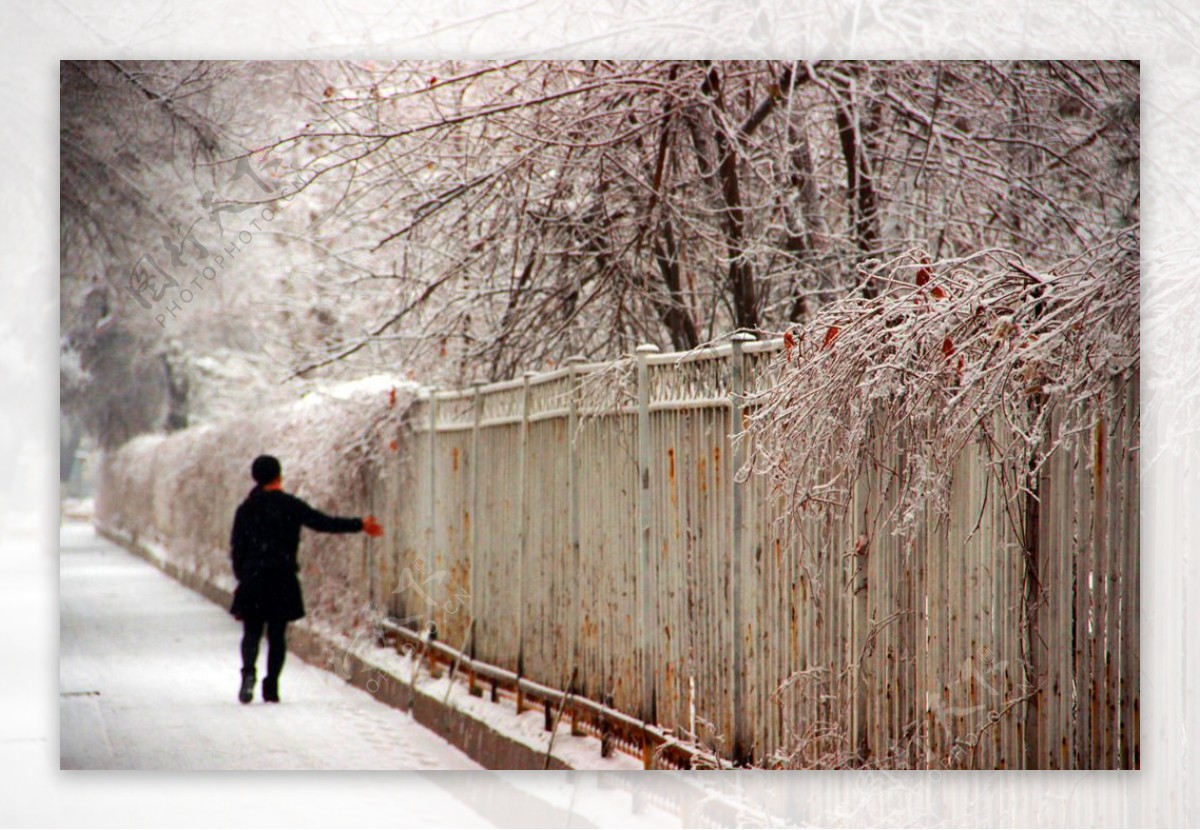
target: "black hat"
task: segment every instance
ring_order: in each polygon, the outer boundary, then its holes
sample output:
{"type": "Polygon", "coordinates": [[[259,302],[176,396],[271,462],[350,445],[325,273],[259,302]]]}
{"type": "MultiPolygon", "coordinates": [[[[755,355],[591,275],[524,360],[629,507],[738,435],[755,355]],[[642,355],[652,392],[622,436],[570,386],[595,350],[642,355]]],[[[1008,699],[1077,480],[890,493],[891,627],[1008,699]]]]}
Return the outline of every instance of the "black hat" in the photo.
{"type": "Polygon", "coordinates": [[[252,478],[260,485],[267,485],[281,476],[281,465],[278,459],[269,455],[261,455],[253,461],[251,470],[252,478]]]}

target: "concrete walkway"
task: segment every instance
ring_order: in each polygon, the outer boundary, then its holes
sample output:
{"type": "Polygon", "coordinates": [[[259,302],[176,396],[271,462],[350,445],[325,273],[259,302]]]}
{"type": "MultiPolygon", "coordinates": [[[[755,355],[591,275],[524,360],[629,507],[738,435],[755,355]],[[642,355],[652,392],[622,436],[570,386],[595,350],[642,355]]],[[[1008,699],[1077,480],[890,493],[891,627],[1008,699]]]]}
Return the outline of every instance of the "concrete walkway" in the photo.
{"type": "MultiPolygon", "coordinates": [[[[480,769],[474,761],[400,712],[380,703],[331,674],[289,656],[281,681],[282,705],[255,703],[243,705],[238,702],[240,626],[229,614],[122,549],[96,536],[88,524],[65,524],[60,537],[60,760],[62,768],[184,770],[253,769],[480,769]]],[[[480,826],[480,817],[448,796],[437,811],[438,820],[480,826]]],[[[265,641],[259,671],[265,662],[265,641]]]]}

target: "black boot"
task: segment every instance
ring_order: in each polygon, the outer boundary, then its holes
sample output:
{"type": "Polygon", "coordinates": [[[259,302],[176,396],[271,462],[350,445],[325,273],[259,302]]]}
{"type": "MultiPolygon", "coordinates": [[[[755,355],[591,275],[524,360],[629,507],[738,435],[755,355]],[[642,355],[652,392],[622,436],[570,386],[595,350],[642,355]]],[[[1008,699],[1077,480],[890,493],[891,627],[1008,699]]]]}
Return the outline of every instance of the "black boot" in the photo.
{"type": "Polygon", "coordinates": [[[280,702],[278,691],[278,678],[268,676],[263,679],[262,690],[262,697],[265,702],[272,703],[276,703],[280,702]]]}
{"type": "Polygon", "coordinates": [[[242,670],[242,681],[238,697],[239,701],[244,704],[250,703],[253,698],[253,693],[256,677],[255,669],[251,668],[242,670]]]}

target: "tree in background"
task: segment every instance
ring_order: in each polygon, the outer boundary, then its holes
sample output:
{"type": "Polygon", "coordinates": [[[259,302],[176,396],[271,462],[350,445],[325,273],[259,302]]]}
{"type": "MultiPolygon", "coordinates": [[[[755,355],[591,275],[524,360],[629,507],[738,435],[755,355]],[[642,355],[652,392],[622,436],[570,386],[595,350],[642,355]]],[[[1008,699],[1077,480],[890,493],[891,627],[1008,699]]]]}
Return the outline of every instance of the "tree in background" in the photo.
{"type": "Polygon", "coordinates": [[[495,379],[578,352],[595,358],[615,356],[648,339],[684,350],[731,330],[775,331],[808,318],[824,303],[853,293],[872,298],[880,288],[860,267],[920,245],[936,259],[966,257],[995,246],[1017,250],[1033,267],[1052,265],[1104,244],[1138,222],[1138,70],[1136,64],[1093,62],[548,62],[312,65],[303,82],[319,115],[302,130],[271,143],[275,153],[303,155],[314,180],[342,193],[326,220],[362,272],[350,281],[391,283],[363,337],[312,354],[298,369],[330,365],[408,331],[403,359],[454,357],[453,380],[495,379]]]}
{"type": "MultiPolygon", "coordinates": [[[[888,288],[881,264],[919,247],[935,262],[952,262],[1000,248],[1017,252],[1026,267],[1042,274],[1111,245],[1118,235],[1137,248],[1139,67],[1127,62],[642,61],[370,62],[63,64],[63,276],[64,396],[90,408],[134,374],[155,390],[170,387],[165,341],[173,337],[187,364],[253,358],[255,382],[238,380],[248,401],[261,399],[262,378],[304,380],[401,368],[432,384],[501,379],[579,354],[595,359],[617,357],[645,340],[683,351],[740,329],[769,334],[816,319],[823,307],[846,298],[874,299],[888,288]],[[267,207],[287,218],[260,225],[254,240],[182,319],[164,329],[112,280],[165,235],[190,227],[219,201],[230,225],[267,207]],[[101,276],[110,313],[99,318],[126,337],[127,377],[95,380],[96,354],[109,350],[86,311],[92,275],[101,276]],[[271,190],[259,192],[244,174],[253,169],[271,190]],[[67,389],[90,377],[93,392],[67,389]],[[292,183],[284,201],[275,181],[292,183]]],[[[143,416],[129,418],[130,431],[162,427],[168,407],[147,390],[143,416]]]]}
{"type": "MultiPolygon", "coordinates": [[[[264,100],[285,101],[287,66],[213,62],[65,61],[60,68],[61,229],[60,244],[61,404],[102,446],[114,446],[141,432],[181,428],[207,409],[205,401],[196,399],[198,373],[215,354],[226,364],[238,356],[262,357],[249,322],[257,312],[245,286],[282,257],[278,245],[247,247],[232,256],[225,250],[239,241],[229,218],[243,208],[228,198],[235,189],[245,198],[247,177],[238,163],[222,164],[221,159],[246,152],[249,132],[273,124],[260,105],[264,100]],[[216,272],[220,278],[196,281],[202,266],[228,260],[216,272]],[[204,295],[192,304],[180,292],[204,295]]],[[[240,376],[242,403],[261,391],[263,382],[253,370],[240,376]]]]}
{"type": "Polygon", "coordinates": [[[63,410],[77,417],[104,446],[114,446],[135,435],[164,426],[186,424],[186,393],[162,337],[152,328],[153,321],[132,312],[123,289],[138,249],[154,229],[166,230],[183,189],[179,178],[167,171],[183,171],[190,178],[200,162],[223,150],[220,127],[192,103],[211,90],[218,74],[213,66],[204,63],[162,64],[153,70],[116,62],[64,62],[60,66],[60,205],[62,370],[60,391],[63,410]]]}

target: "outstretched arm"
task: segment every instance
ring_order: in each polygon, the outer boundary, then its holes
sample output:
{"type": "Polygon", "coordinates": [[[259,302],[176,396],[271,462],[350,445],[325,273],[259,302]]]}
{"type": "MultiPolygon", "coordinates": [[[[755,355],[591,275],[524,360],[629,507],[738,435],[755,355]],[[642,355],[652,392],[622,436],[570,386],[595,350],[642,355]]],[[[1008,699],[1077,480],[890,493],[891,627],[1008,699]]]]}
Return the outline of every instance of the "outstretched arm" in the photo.
{"type": "Polygon", "coordinates": [[[301,525],[320,532],[329,533],[354,533],[363,531],[363,522],[361,518],[338,517],[328,515],[302,502],[299,514],[301,525]]]}
{"type": "Polygon", "coordinates": [[[336,517],[325,514],[299,499],[295,499],[301,524],[318,532],[333,533],[347,533],[366,532],[372,536],[382,535],[382,528],[372,515],[362,518],[336,517]]]}

